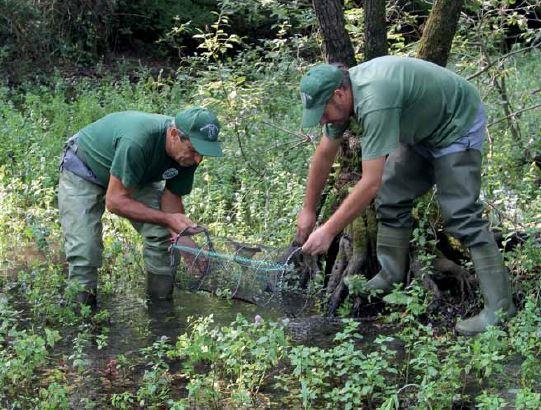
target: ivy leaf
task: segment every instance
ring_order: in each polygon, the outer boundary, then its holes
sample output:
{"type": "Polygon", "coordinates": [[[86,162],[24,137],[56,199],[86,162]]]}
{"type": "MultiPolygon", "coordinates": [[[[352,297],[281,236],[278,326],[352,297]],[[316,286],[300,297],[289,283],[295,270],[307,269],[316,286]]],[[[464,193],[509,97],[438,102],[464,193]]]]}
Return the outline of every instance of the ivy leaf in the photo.
{"type": "Polygon", "coordinates": [[[410,302],[410,297],[401,292],[393,292],[383,297],[384,302],[391,304],[400,305],[406,305],[410,302]]]}

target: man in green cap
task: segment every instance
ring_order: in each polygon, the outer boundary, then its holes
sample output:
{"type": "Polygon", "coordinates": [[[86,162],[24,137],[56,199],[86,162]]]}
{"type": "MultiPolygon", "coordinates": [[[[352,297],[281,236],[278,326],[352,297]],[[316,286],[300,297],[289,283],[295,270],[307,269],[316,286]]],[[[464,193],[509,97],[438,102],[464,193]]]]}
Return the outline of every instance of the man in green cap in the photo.
{"type": "Polygon", "coordinates": [[[76,301],[96,308],[97,273],[102,261],[102,228],[101,219],[105,207],[111,212],[129,219],[134,227],[144,238],[143,256],[147,273],[147,293],[152,300],[170,299],[173,289],[175,266],[171,266],[168,249],[172,235],[195,233],[198,228],[185,214],[182,198],[191,192],[195,170],[204,156],[221,157],[222,151],[218,136],[220,125],[215,115],[206,109],[195,107],[177,113],[175,117],[134,111],[117,112],[108,115],[82,129],[67,141],[60,167],[59,198],[60,219],[65,237],[65,250],[69,268],[69,278],[81,285],[83,290],[76,295],[76,301]]]}
{"type": "Polygon", "coordinates": [[[435,184],[447,231],[469,247],[485,302],[484,309],[476,316],[457,323],[456,330],[463,335],[477,334],[515,313],[508,275],[500,253],[486,221],[482,219],[482,206],[478,200],[481,182],[481,153],[486,125],[484,110],[477,90],[463,78],[446,69],[425,61],[412,58],[387,56],[377,58],[349,69],[341,65],[322,64],[313,68],[302,78],[300,89],[303,106],[303,127],[324,126],[324,135],[311,161],[304,204],[297,221],[297,238],[303,245],[303,251],[310,254],[325,253],[334,237],[353,221],[374,198],[378,217],[377,254],[382,270],[367,283],[368,288],[388,292],[394,284],[402,282],[407,272],[409,244],[413,220],[411,214],[412,202],[435,184]],[[339,147],[341,136],[351,122],[362,128],[362,177],[334,214],[322,225],[315,230],[317,205],[339,147]]]}

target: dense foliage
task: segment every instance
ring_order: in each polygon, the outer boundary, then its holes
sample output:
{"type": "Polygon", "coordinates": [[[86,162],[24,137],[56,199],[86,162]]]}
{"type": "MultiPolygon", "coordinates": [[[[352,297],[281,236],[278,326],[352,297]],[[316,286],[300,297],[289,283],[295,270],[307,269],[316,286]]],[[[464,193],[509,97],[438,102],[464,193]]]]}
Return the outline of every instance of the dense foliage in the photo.
{"type": "MultiPolygon", "coordinates": [[[[216,0],[198,1],[185,0],[181,1],[162,0],[158,1],[92,0],[74,0],[63,2],[22,0],[24,1],[3,0],[0,4],[2,19],[0,25],[0,37],[2,41],[2,59],[5,64],[13,60],[28,62],[55,63],[72,60],[77,63],[96,63],[103,56],[116,51],[134,51],[141,47],[154,56],[159,55],[154,44],[158,40],[163,39],[175,24],[185,24],[192,29],[201,28],[213,21],[212,12],[217,10],[216,0]]],[[[167,51],[166,47],[161,47],[161,52],[167,51]]]]}
{"type": "MultiPolygon", "coordinates": [[[[528,43],[514,46],[514,54],[501,59],[501,14],[490,12],[499,1],[479,1],[469,12],[476,18],[464,18],[455,42],[450,68],[468,77],[479,87],[488,110],[490,138],[486,145],[482,198],[493,227],[511,241],[510,233],[520,232],[525,239],[505,254],[521,310],[508,326],[493,329],[474,339],[457,338],[447,328],[430,325],[446,312],[430,309],[432,296],[416,282],[385,297],[388,306],[372,327],[345,318],[342,329],[324,346],[294,343],[288,321],[273,320],[265,310],[253,319],[239,316],[231,323],[222,323],[213,316],[194,317],[184,330],[178,340],[156,339],[148,323],[128,311],[119,325],[110,318],[119,313],[110,308],[89,319],[89,310],[76,311],[65,296],[76,290],[67,286],[56,205],[57,165],[64,140],[79,129],[109,112],[131,109],[171,114],[188,105],[205,105],[215,110],[222,121],[226,157],[219,161],[205,158],[198,172],[193,193],[185,199],[189,216],[217,234],[272,245],[286,245],[293,235],[296,215],[301,205],[308,163],[314,142],[297,133],[301,113],[296,89],[301,74],[311,62],[303,57],[315,55],[319,38],[311,30],[315,19],[304,2],[224,2],[206,30],[183,34],[200,46],[196,55],[184,59],[174,78],[151,74],[143,68],[135,74],[122,64],[96,68],[97,78],[64,78],[58,73],[44,85],[27,82],[16,88],[0,87],[0,406],[10,408],[237,408],[242,407],[343,408],[446,408],[471,405],[492,409],[513,405],[524,410],[541,407],[541,248],[537,234],[541,226],[540,162],[541,148],[539,98],[540,53],[528,43]],[[92,360],[108,347],[113,327],[129,328],[150,336],[147,345],[134,351],[108,351],[102,367],[92,360]],[[275,36],[250,46],[230,28],[239,14],[271,26],[275,36]]],[[[104,220],[105,263],[100,272],[100,300],[144,304],[139,239],[126,221],[106,213],[104,220]]],[[[1,55],[13,58],[27,46],[36,47],[33,58],[50,51],[43,43],[74,47],[65,37],[54,37],[71,26],[62,20],[47,25],[39,13],[74,4],[3,1],[20,18],[35,17],[18,45],[6,42],[1,55]]],[[[438,211],[430,194],[416,205],[417,229],[413,240],[429,261],[435,238],[431,224],[438,211]]],[[[415,24],[410,13],[392,8],[395,23],[389,28],[393,54],[413,54],[416,45],[407,41],[400,25],[415,24]]],[[[82,25],[83,34],[72,33],[74,41],[108,42],[110,33],[99,27],[122,29],[94,14],[97,26],[82,25]]],[[[361,10],[348,2],[348,29],[356,45],[362,40],[361,10]]],[[[131,7],[134,13],[145,13],[151,2],[105,2],[97,2],[102,7],[131,7]]],[[[138,28],[146,34],[151,26],[161,37],[169,26],[150,20],[138,28]]],[[[155,3],[174,14],[179,12],[164,1],[155,3]]],[[[198,12],[196,28],[210,22],[198,12]]],[[[109,18],[120,19],[113,11],[109,18]]]]}

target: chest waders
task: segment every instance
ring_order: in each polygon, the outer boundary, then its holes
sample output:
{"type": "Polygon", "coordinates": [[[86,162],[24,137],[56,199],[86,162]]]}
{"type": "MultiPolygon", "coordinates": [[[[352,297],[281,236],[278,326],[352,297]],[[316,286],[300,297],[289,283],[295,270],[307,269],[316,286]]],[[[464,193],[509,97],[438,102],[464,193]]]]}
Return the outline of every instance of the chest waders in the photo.
{"type": "Polygon", "coordinates": [[[378,220],[377,254],[382,270],[366,284],[369,288],[382,290],[388,293],[394,283],[398,283],[404,280],[408,267],[408,258],[410,234],[413,223],[411,212],[414,200],[436,185],[438,200],[442,212],[446,230],[469,248],[474,266],[479,279],[481,292],[484,299],[484,308],[480,314],[470,319],[457,322],[456,331],[465,335],[473,335],[484,331],[488,326],[497,324],[515,313],[507,271],[504,266],[502,257],[488,228],[488,224],[482,217],[482,204],[478,201],[481,182],[481,152],[475,149],[452,153],[436,158],[422,156],[411,147],[402,144],[387,160],[384,173],[382,186],[376,199],[376,205],[378,220]]]}
{"type": "MultiPolygon", "coordinates": [[[[65,149],[61,166],[58,199],[61,225],[64,233],[66,258],[69,265],[69,278],[83,288],[77,295],[75,301],[95,307],[98,271],[102,264],[103,247],[101,218],[105,210],[105,200],[106,188],[88,180],[84,175],[77,175],[65,167],[66,152],[74,146],[65,149]]],[[[148,296],[152,299],[168,299],[172,296],[175,266],[171,266],[168,250],[170,234],[166,228],[153,224],[130,221],[134,227],[144,238],[143,256],[147,273],[147,286],[148,296]]],[[[132,194],[132,198],[152,208],[159,209],[164,187],[162,181],[142,186],[132,194]]]]}

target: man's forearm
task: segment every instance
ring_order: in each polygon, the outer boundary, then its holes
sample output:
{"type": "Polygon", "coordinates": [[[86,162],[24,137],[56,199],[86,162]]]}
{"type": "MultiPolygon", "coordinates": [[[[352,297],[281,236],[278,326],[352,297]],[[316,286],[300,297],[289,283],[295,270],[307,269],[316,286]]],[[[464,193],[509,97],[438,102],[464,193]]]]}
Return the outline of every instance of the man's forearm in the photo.
{"type": "Polygon", "coordinates": [[[169,226],[168,213],[150,207],[127,196],[119,196],[110,201],[107,202],[107,209],[111,212],[120,216],[128,218],[128,219],[140,222],[151,223],[167,227],[169,226]]]}
{"type": "Polygon", "coordinates": [[[329,140],[325,140],[320,143],[314,155],[310,165],[307,184],[307,188],[303,206],[304,208],[315,212],[321,198],[321,195],[329,174],[339,146],[338,142],[329,140]]]}
{"type": "Polygon", "coordinates": [[[338,209],[324,225],[330,234],[334,236],[340,232],[358,216],[370,203],[373,200],[381,186],[385,163],[385,157],[380,157],[374,159],[362,161],[362,177],[357,183],[352,191],[343,202],[338,209]]]}
{"type": "Polygon", "coordinates": [[[379,186],[365,180],[361,179],[355,186],[353,190],[346,198],[340,206],[324,225],[334,237],[339,233],[357,217],[371,202],[378,192],[379,186]]]}

